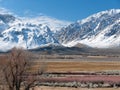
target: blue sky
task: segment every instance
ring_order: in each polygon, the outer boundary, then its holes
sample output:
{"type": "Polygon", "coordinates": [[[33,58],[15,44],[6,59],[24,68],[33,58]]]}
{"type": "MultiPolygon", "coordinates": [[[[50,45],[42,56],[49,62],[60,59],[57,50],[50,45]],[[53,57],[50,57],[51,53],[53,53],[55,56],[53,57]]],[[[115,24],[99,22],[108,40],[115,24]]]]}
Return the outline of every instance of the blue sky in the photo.
{"type": "Polygon", "coordinates": [[[10,10],[20,16],[32,16],[41,15],[41,14],[53,17],[58,19],[70,21],[75,21],[80,20],[87,17],[88,16],[92,14],[96,13],[100,11],[112,9],[114,8],[115,9],[119,9],[120,7],[120,0],[0,0],[0,7],[2,7],[10,10]]]}

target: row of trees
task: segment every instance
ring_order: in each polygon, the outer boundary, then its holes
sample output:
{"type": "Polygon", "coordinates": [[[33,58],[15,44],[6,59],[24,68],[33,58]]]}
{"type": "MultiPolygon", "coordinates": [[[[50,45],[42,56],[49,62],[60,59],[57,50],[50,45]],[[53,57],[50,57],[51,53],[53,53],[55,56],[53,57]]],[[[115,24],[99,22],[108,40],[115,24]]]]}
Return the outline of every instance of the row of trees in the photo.
{"type": "MultiPolygon", "coordinates": [[[[30,70],[32,66],[32,64],[30,60],[30,56],[31,56],[28,52],[21,49],[14,48],[10,53],[1,58],[0,59],[0,86],[1,86],[3,90],[20,90],[20,88],[23,88],[23,90],[28,90],[33,86],[35,81],[37,80],[34,75],[33,73],[29,73],[30,70]]],[[[40,69],[41,71],[38,71],[35,73],[39,72],[39,74],[42,74],[43,72],[43,71],[44,70],[40,69]]]]}

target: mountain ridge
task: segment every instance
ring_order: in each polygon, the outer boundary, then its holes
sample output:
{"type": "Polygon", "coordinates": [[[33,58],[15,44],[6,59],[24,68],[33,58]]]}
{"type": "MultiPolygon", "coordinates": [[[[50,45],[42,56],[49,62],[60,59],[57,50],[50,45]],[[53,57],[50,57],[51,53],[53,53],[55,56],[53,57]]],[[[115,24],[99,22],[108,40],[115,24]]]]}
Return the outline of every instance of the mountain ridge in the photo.
{"type": "Polygon", "coordinates": [[[112,10],[108,10],[97,13],[90,16],[85,19],[81,20],[71,24],[71,22],[57,20],[57,19],[45,16],[44,16],[33,18],[18,17],[17,15],[12,14],[8,14],[4,13],[0,14],[0,43],[1,43],[0,47],[0,51],[5,51],[9,50],[14,47],[21,47],[25,49],[32,49],[47,46],[51,45],[55,45],[67,47],[73,47],[79,45],[86,46],[94,48],[114,48],[112,47],[119,48],[120,46],[120,9],[110,9],[112,10]]]}
{"type": "Polygon", "coordinates": [[[89,46],[91,47],[98,48],[102,48],[117,47],[115,46],[119,47],[120,41],[120,9],[114,10],[116,9],[110,9],[112,10],[103,11],[96,14],[94,14],[85,19],[82,20],[74,23],[63,29],[63,32],[59,32],[58,35],[58,39],[63,46],[66,46],[71,47],[77,44],[78,43],[84,44],[89,46]]]}

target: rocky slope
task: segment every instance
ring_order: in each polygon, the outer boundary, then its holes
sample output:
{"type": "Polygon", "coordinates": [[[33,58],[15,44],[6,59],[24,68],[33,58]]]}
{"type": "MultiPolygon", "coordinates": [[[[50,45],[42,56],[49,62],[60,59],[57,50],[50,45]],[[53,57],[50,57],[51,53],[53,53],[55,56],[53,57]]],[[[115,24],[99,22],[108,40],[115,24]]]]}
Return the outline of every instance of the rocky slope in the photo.
{"type": "Polygon", "coordinates": [[[112,10],[103,11],[96,14],[92,15],[87,18],[72,24],[65,28],[60,31],[56,36],[60,43],[65,46],[70,47],[75,45],[79,43],[81,43],[87,45],[91,47],[103,48],[120,47],[120,9],[110,9],[112,10]]]}

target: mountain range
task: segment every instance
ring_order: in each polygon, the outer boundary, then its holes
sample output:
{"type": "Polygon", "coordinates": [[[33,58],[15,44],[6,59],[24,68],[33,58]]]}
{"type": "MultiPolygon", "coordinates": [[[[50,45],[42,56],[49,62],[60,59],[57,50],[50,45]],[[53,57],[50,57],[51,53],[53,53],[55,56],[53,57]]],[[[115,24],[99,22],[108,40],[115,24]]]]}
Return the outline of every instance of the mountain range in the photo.
{"type": "Polygon", "coordinates": [[[51,45],[69,47],[73,47],[79,44],[94,48],[120,48],[120,9],[110,9],[112,10],[108,10],[100,12],[96,14],[94,14],[82,20],[80,20],[76,22],[70,22],[56,19],[51,17],[45,16],[41,16],[34,18],[19,17],[16,15],[9,13],[1,13],[0,11],[0,51],[7,51],[14,47],[21,47],[25,49],[31,49],[43,47],[51,45]]]}

